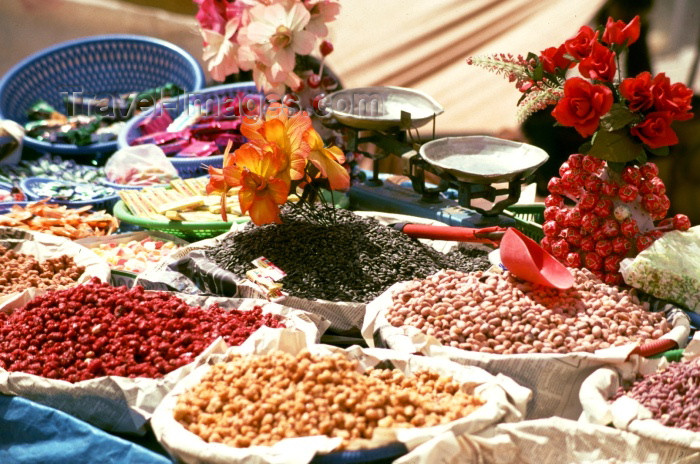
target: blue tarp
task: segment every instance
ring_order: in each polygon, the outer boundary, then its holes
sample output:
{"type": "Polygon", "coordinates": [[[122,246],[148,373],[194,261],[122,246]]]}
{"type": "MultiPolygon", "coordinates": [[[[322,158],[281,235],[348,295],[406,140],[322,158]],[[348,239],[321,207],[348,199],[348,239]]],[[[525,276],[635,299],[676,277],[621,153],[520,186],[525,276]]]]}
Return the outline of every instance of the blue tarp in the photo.
{"type": "Polygon", "coordinates": [[[97,464],[126,463],[151,464],[173,464],[170,459],[126,440],[116,437],[58,410],[47,407],[19,397],[0,395],[0,464],[97,464]]]}

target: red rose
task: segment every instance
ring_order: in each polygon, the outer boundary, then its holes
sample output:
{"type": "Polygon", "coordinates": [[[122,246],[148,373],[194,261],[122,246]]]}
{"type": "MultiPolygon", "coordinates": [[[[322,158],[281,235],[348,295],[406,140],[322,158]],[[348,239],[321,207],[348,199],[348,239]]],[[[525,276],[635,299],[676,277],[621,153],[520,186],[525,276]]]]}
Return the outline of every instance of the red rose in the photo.
{"type": "Polygon", "coordinates": [[[677,109],[677,111],[672,113],[672,117],[676,120],[687,120],[693,118],[692,105],[693,90],[681,83],[676,83],[671,86],[670,92],[672,101],[677,109]]]}
{"type": "Polygon", "coordinates": [[[566,51],[564,44],[563,44],[558,47],[550,47],[542,51],[539,59],[542,64],[544,72],[555,73],[557,68],[561,70],[566,70],[573,66],[574,62],[565,57],[566,51]]]}
{"type": "Polygon", "coordinates": [[[589,55],[593,44],[597,42],[598,33],[593,31],[593,29],[584,25],[580,29],[576,36],[564,42],[565,50],[576,60],[581,60],[589,55]]]}
{"type": "Polygon", "coordinates": [[[568,127],[574,127],[581,136],[586,137],[592,135],[598,127],[600,118],[610,110],[613,103],[613,95],[611,90],[603,85],[594,85],[582,78],[574,77],[566,80],[564,87],[564,95],[553,109],[552,114],[559,124],[568,127]]]}
{"type": "Polygon", "coordinates": [[[651,80],[651,74],[645,71],[632,78],[626,78],[621,83],[619,89],[622,96],[629,101],[629,109],[634,112],[643,111],[649,109],[653,104],[653,100],[651,90],[652,81],[651,80]]]}
{"type": "Polygon", "coordinates": [[[639,16],[635,16],[627,25],[622,20],[615,21],[610,17],[608,18],[605,30],[602,37],[602,41],[608,44],[626,45],[630,45],[638,40],[640,35],[640,20],[639,16]]]}
{"type": "Polygon", "coordinates": [[[654,108],[658,111],[668,111],[674,120],[686,120],[692,118],[693,114],[690,112],[691,108],[691,101],[693,94],[692,90],[680,83],[670,85],[670,80],[664,73],[660,73],[652,80],[651,92],[654,103],[654,108]]]}
{"type": "Polygon", "coordinates": [[[631,134],[638,137],[647,145],[653,149],[676,144],[678,140],[677,136],[670,126],[672,120],[671,113],[664,111],[649,113],[643,121],[630,129],[631,134]]]}
{"type": "Polygon", "coordinates": [[[589,78],[608,82],[612,81],[615,75],[616,70],[615,57],[615,53],[602,44],[595,42],[592,47],[590,54],[580,62],[579,69],[582,75],[589,78]]]}

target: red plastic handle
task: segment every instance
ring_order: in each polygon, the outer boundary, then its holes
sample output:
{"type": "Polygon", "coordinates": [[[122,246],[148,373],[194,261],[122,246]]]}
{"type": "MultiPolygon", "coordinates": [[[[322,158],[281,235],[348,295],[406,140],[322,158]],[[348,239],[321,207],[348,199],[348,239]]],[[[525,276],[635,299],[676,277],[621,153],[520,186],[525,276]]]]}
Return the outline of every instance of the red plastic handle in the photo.
{"type": "Polygon", "coordinates": [[[668,339],[658,339],[647,342],[640,346],[634,349],[630,354],[637,354],[643,357],[649,357],[673,349],[677,348],[677,344],[675,341],[668,339]]]}
{"type": "Polygon", "coordinates": [[[481,229],[473,228],[450,226],[443,226],[420,224],[406,223],[408,224],[398,224],[394,226],[404,233],[414,238],[466,242],[475,242],[490,243],[497,242],[502,234],[507,229],[500,227],[490,227],[481,229]]]}

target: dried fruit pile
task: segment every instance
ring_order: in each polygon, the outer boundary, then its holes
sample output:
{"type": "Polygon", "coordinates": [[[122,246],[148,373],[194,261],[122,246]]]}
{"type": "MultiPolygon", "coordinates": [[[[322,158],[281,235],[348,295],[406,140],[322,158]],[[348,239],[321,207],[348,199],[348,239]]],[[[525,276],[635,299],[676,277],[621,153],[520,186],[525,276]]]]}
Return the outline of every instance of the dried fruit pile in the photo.
{"type": "Polygon", "coordinates": [[[664,370],[641,378],[637,381],[626,391],[622,387],[618,390],[616,398],[624,395],[634,398],[651,411],[653,417],[666,426],[677,427],[693,431],[700,432],[700,410],[696,407],[700,402],[700,361],[696,360],[690,362],[678,362],[672,363],[664,370]]]}
{"type": "Polygon", "coordinates": [[[37,261],[34,256],[16,252],[0,245],[0,295],[4,295],[22,291],[30,287],[39,288],[46,288],[57,287],[71,284],[77,281],[84,272],[84,267],[76,265],[72,257],[64,255],[47,259],[41,262],[37,261]]]}
{"type": "Polygon", "coordinates": [[[687,216],[679,214],[671,218],[665,218],[670,205],[663,182],[658,176],[658,169],[654,163],[647,163],[641,166],[625,166],[619,175],[607,166],[606,162],[589,155],[574,154],[559,169],[560,177],[551,178],[548,187],[551,194],[545,199],[545,205],[542,246],[569,267],[586,267],[607,284],[620,284],[622,280],[619,270],[620,261],[627,256],[634,256],[646,248],[667,230],[686,230],[691,226],[687,216]],[[573,206],[567,205],[567,200],[574,202],[573,206]]]}
{"type": "Polygon", "coordinates": [[[489,274],[479,272],[467,274],[451,270],[439,272],[423,280],[414,280],[395,293],[387,318],[393,326],[412,325],[428,335],[434,336],[443,344],[465,350],[502,354],[588,352],[607,347],[656,339],[670,330],[663,313],[649,313],[630,292],[602,283],[587,270],[571,269],[575,277],[574,287],[568,290],[559,290],[519,280],[509,273],[489,274]]]}
{"type": "Polygon", "coordinates": [[[358,362],[340,354],[316,357],[305,350],[294,356],[281,351],[259,356],[234,357],[227,362],[214,365],[199,383],[179,397],[173,417],[190,431],[208,442],[217,442],[236,447],[271,445],[285,438],[320,435],[343,438],[341,448],[345,448],[353,439],[371,439],[375,428],[427,427],[449,422],[466,416],[483,404],[482,400],[461,390],[458,382],[430,371],[417,372],[414,376],[407,376],[397,370],[371,369],[363,373],[358,371],[358,362]]]}
{"type": "Polygon", "coordinates": [[[261,326],[284,327],[280,317],[262,313],[260,306],[251,311],[225,310],[215,304],[206,309],[189,305],[179,298],[165,292],[146,292],[139,286],[129,289],[125,287],[113,287],[94,278],[90,283],[59,291],[50,292],[34,299],[26,305],[10,314],[0,312],[0,367],[12,371],[17,371],[74,382],[107,375],[157,378],[190,362],[220,335],[230,345],[239,345],[261,326]]]}

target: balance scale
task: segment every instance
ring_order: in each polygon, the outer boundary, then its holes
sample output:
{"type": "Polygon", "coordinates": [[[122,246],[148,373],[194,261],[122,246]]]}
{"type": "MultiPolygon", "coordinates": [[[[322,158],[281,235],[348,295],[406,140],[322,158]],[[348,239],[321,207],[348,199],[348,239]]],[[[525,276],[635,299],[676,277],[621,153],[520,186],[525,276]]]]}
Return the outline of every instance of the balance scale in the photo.
{"type": "Polygon", "coordinates": [[[348,137],[346,151],[360,153],[373,160],[373,168],[369,177],[361,184],[352,186],[349,193],[353,208],[404,214],[433,219],[452,225],[475,228],[516,225],[513,216],[505,209],[518,201],[522,186],[548,158],[546,151],[531,145],[485,136],[447,137],[433,140],[421,145],[414,141],[412,131],[432,121],[434,134],[435,120],[445,109],[429,96],[415,90],[397,87],[366,87],[338,91],[325,98],[324,103],[331,116],[323,124],[331,129],[343,131],[348,137]],[[385,180],[387,176],[379,173],[379,161],[392,155],[402,158],[405,174],[410,180],[410,187],[390,183],[385,180]],[[434,174],[440,180],[437,185],[426,182],[426,172],[434,174]],[[490,207],[482,208],[472,203],[477,198],[491,203],[490,207]],[[375,150],[361,149],[360,146],[372,146],[375,150]]]}

